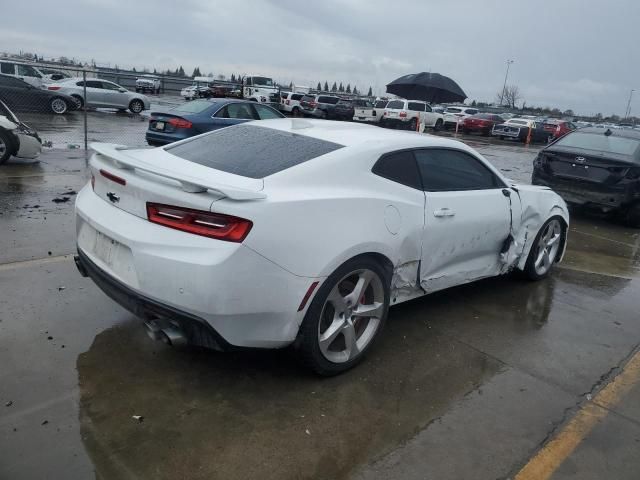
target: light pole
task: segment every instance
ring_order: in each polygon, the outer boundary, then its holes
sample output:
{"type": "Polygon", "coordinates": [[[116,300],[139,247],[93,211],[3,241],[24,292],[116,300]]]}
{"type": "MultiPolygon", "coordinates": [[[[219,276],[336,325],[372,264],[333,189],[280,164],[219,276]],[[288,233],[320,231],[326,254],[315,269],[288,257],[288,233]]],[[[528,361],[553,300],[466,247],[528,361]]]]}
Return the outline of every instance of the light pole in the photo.
{"type": "Polygon", "coordinates": [[[507,60],[507,68],[506,70],[504,83],[501,96],[500,105],[501,107],[503,104],[504,96],[505,94],[506,86],[509,70],[511,64],[514,63],[514,60],[507,60]]]}
{"type": "Polygon", "coordinates": [[[630,117],[631,109],[631,104],[633,92],[635,91],[635,89],[631,89],[628,101],[626,110],[625,111],[625,119],[627,119],[630,117]]]}

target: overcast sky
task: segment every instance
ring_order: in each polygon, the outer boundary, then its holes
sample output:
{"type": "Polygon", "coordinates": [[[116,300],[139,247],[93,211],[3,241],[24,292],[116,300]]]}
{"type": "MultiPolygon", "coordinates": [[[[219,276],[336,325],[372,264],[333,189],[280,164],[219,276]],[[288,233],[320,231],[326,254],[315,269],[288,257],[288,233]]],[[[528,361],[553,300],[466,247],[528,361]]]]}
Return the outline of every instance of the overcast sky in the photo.
{"type": "MultiPolygon", "coordinates": [[[[43,14],[34,12],[34,2],[0,1],[10,5],[11,18],[20,20],[8,22],[6,15],[0,32],[0,50],[33,52],[45,56],[68,56],[104,64],[167,69],[183,65],[189,75],[196,65],[204,72],[217,74],[246,73],[269,75],[280,81],[315,86],[320,81],[350,83],[365,91],[371,85],[376,93],[383,93],[386,84],[403,74],[427,71],[442,73],[456,80],[471,99],[493,101],[503,84],[507,59],[513,59],[508,83],[518,85],[528,105],[555,106],[585,114],[624,113],[631,88],[640,88],[639,38],[636,31],[640,17],[640,0],[535,0],[531,1],[479,0],[303,0],[58,0],[43,14]]],[[[640,90],[632,104],[632,113],[640,114],[640,90]]]]}

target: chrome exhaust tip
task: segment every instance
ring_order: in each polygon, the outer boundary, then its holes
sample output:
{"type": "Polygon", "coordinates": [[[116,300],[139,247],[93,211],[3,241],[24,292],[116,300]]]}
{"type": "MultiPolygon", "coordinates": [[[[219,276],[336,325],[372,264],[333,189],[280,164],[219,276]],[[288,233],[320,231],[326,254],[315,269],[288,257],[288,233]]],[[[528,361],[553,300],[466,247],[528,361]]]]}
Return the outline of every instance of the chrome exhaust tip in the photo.
{"type": "Polygon", "coordinates": [[[185,347],[188,343],[187,337],[178,324],[166,319],[156,318],[144,322],[145,329],[147,334],[152,340],[161,341],[166,344],[175,347],[185,347]]]}

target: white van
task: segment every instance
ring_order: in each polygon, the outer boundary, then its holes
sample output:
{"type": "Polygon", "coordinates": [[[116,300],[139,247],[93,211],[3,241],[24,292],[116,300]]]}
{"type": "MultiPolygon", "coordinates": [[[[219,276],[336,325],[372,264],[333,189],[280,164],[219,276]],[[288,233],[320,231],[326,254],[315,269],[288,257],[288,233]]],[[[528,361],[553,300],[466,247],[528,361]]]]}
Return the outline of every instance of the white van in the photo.
{"type": "Polygon", "coordinates": [[[18,78],[38,88],[44,88],[45,81],[48,81],[38,68],[29,64],[8,59],[0,59],[0,73],[18,78]]]}

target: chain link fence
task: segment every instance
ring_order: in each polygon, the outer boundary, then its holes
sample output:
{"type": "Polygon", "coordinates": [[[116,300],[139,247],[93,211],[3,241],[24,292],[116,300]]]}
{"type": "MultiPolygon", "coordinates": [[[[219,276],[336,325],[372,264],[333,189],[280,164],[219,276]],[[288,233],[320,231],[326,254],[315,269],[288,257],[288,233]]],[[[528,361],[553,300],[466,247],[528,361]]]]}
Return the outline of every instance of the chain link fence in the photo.
{"type": "Polygon", "coordinates": [[[45,148],[85,149],[94,141],[115,143],[133,146],[146,146],[145,133],[150,112],[154,110],[167,110],[185,101],[180,96],[181,89],[192,85],[193,79],[161,75],[141,74],[108,69],[28,63],[10,59],[0,58],[0,98],[20,120],[38,132],[45,148]]]}

